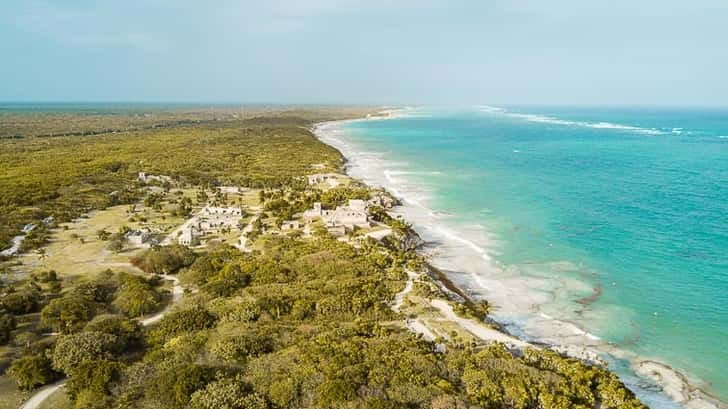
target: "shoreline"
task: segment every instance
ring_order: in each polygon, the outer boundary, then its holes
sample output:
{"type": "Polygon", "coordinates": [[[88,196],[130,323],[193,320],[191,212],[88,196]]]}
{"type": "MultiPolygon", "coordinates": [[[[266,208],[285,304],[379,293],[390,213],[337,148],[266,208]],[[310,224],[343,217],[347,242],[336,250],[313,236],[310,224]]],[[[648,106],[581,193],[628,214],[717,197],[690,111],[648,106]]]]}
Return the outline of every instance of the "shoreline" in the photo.
{"type": "MultiPolygon", "coordinates": [[[[492,302],[492,295],[496,294],[495,306],[502,300],[508,300],[520,285],[519,278],[505,277],[499,269],[503,269],[490,256],[488,250],[467,239],[460,236],[458,232],[433,222],[436,215],[416,198],[406,197],[395,184],[394,172],[385,169],[379,177],[362,171],[362,162],[379,160],[370,158],[364,159],[355,156],[376,155],[369,152],[356,152],[343,141],[334,137],[338,127],[347,123],[375,120],[383,120],[404,117],[413,108],[382,110],[380,115],[364,118],[316,123],[311,129],[316,138],[340,152],[344,158],[344,173],[369,186],[385,188],[403,202],[391,213],[412,223],[413,230],[429,243],[433,243],[429,251],[419,250],[436,270],[443,285],[451,285],[470,299],[486,299],[492,302]],[[460,268],[465,258],[470,263],[476,260],[478,273],[460,268]],[[464,247],[471,249],[477,258],[458,255],[455,249],[464,247]],[[467,284],[476,284],[477,289],[467,284]],[[447,247],[453,247],[449,253],[447,247]]],[[[624,350],[582,329],[577,323],[552,317],[536,308],[518,313],[546,327],[536,330],[534,322],[520,322],[517,317],[507,317],[519,309],[514,302],[501,316],[489,317],[501,333],[535,345],[543,345],[563,354],[587,361],[591,361],[590,357],[606,357],[610,361],[622,361],[629,364],[629,374],[619,373],[620,377],[649,407],[682,407],[690,409],[726,409],[728,405],[696,386],[685,374],[665,363],[624,350]]],[[[590,295],[579,299],[584,304],[592,302],[601,292],[601,288],[588,287],[590,295]]],[[[543,280],[531,277],[522,277],[532,281],[526,287],[535,289],[544,284],[543,280]]],[[[545,296],[534,305],[544,305],[555,300],[545,296]]],[[[516,296],[524,297],[523,292],[516,296]]]]}

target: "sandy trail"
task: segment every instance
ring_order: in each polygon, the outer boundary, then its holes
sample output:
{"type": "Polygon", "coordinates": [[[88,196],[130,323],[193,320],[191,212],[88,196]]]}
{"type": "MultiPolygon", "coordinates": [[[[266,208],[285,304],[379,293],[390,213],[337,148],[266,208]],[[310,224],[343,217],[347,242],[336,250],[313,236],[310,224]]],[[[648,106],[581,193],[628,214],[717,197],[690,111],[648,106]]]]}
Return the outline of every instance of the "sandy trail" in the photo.
{"type": "Polygon", "coordinates": [[[406,324],[411,331],[422,335],[426,340],[430,341],[434,341],[437,337],[421,320],[416,318],[412,319],[407,319],[406,324]]]}
{"type": "Polygon", "coordinates": [[[395,295],[394,303],[391,308],[395,312],[399,313],[402,305],[406,296],[410,293],[413,288],[413,284],[415,279],[416,279],[420,276],[414,272],[407,270],[408,279],[404,289],[395,295]]]}
{"type": "Polygon", "coordinates": [[[163,275],[162,277],[173,282],[172,295],[172,299],[170,303],[161,311],[151,316],[141,320],[140,322],[142,326],[148,326],[153,324],[157,322],[163,318],[170,310],[172,306],[173,306],[181,300],[184,294],[184,290],[179,283],[179,279],[176,277],[167,275],[163,275]]]}
{"type": "Polygon", "coordinates": [[[483,324],[474,320],[463,318],[457,315],[450,304],[443,300],[437,299],[431,301],[431,305],[440,311],[446,320],[453,322],[484,341],[493,342],[499,342],[520,348],[533,347],[533,345],[503,333],[495,329],[490,328],[483,324]]]}
{"type": "Polygon", "coordinates": [[[260,211],[253,216],[249,222],[242,231],[240,238],[239,243],[234,246],[244,252],[250,253],[252,250],[247,247],[247,243],[248,239],[247,236],[252,231],[254,227],[254,223],[258,220],[260,216],[260,211]]]}

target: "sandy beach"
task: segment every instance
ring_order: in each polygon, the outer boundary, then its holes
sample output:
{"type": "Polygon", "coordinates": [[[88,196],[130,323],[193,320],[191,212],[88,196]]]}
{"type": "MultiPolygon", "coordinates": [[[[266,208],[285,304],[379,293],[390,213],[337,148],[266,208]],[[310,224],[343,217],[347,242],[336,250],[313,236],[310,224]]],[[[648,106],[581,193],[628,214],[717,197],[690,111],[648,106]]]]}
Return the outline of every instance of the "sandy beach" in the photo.
{"type": "MultiPolygon", "coordinates": [[[[386,160],[379,152],[362,150],[348,141],[339,128],[342,124],[350,121],[320,123],[312,130],[321,141],[338,149],[347,160],[346,174],[371,186],[384,187],[403,202],[392,213],[410,222],[421,237],[428,243],[422,251],[433,265],[444,272],[451,281],[475,299],[486,299],[497,307],[492,317],[510,333],[484,334],[488,339],[512,342],[522,346],[528,343],[546,345],[564,354],[587,360],[603,359],[607,361],[621,360],[629,363],[629,373],[619,373],[625,383],[649,406],[662,408],[721,409],[728,407],[700,390],[687,377],[666,364],[622,350],[583,329],[569,318],[567,312],[558,315],[541,307],[567,302],[559,298],[577,292],[591,295],[578,300],[579,305],[591,302],[601,294],[601,288],[592,288],[582,281],[562,278],[556,283],[548,277],[518,274],[501,265],[491,257],[494,238],[480,226],[469,229],[456,229],[444,222],[446,215],[438,214],[427,207],[427,194],[405,178],[406,172],[386,160]]],[[[410,115],[411,109],[388,110],[385,116],[360,120],[383,120],[410,115]]],[[[418,322],[410,322],[409,328],[428,337],[434,337],[418,322]]],[[[446,305],[435,305],[450,320],[459,318],[448,313],[446,305]]],[[[478,329],[468,328],[470,332],[478,333],[478,329]]],[[[570,265],[556,266],[568,270],[570,265]]]]}

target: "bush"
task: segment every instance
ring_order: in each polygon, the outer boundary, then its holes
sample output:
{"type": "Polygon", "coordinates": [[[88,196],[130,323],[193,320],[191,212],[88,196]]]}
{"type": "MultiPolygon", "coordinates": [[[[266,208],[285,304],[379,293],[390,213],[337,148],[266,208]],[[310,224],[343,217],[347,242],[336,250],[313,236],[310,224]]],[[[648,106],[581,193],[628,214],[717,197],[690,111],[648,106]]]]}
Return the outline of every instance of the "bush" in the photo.
{"type": "Polygon", "coordinates": [[[181,274],[181,279],[185,282],[199,286],[204,285],[211,278],[216,276],[220,270],[234,260],[238,259],[241,256],[239,250],[231,246],[225,245],[217,245],[210,249],[207,253],[197,257],[192,265],[181,274]]]}
{"type": "MultiPolygon", "coordinates": [[[[74,393],[75,400],[73,405],[74,409],[107,409],[111,407],[111,397],[106,393],[90,389],[84,389],[74,393]]],[[[70,389],[68,394],[71,394],[70,389]]]]}
{"type": "Polygon", "coordinates": [[[94,361],[113,358],[113,352],[118,344],[118,340],[116,336],[96,331],[92,331],[63,336],[59,339],[54,349],[52,356],[52,360],[53,368],[63,372],[67,375],[71,375],[76,368],[84,361],[94,361]]]}
{"type": "Polygon", "coordinates": [[[60,377],[60,374],[53,370],[51,361],[42,351],[41,353],[24,356],[14,361],[8,370],[8,375],[15,380],[18,386],[22,390],[31,390],[39,386],[45,385],[52,382],[60,377]]]}
{"type": "Polygon", "coordinates": [[[157,377],[149,378],[147,385],[146,392],[149,399],[164,403],[164,408],[181,409],[186,407],[190,401],[191,396],[197,391],[205,387],[207,383],[213,379],[214,375],[213,371],[209,368],[192,364],[185,364],[166,368],[160,372],[157,377]]]}
{"type": "Polygon", "coordinates": [[[113,302],[116,307],[125,314],[130,317],[138,317],[157,310],[160,306],[161,296],[148,281],[136,276],[127,275],[122,277],[122,284],[113,302]]]}
{"type": "Polygon", "coordinates": [[[264,398],[257,394],[251,392],[244,384],[242,379],[223,379],[207,384],[205,388],[199,390],[192,394],[189,406],[193,409],[266,409],[269,407],[264,398]]]}
{"type": "Polygon", "coordinates": [[[131,263],[148,274],[170,274],[175,272],[184,267],[190,266],[195,260],[196,256],[194,252],[185,246],[175,245],[170,246],[150,248],[139,256],[132,258],[131,263]]]}
{"type": "Polygon", "coordinates": [[[80,295],[94,302],[106,304],[112,301],[119,284],[117,279],[111,270],[106,270],[99,275],[99,277],[92,281],[79,284],[71,290],[68,294],[75,294],[80,295]]]}
{"type": "Polygon", "coordinates": [[[202,287],[203,291],[217,297],[224,297],[231,296],[240,289],[245,287],[250,283],[251,279],[250,275],[242,271],[240,265],[231,263],[224,266],[213,278],[209,280],[207,284],[202,287]]]}
{"type": "Polygon", "coordinates": [[[107,244],[107,249],[115,253],[119,253],[123,251],[127,243],[127,239],[124,233],[119,232],[114,234],[110,236],[108,246],[107,244]]]}
{"type": "Polygon", "coordinates": [[[369,190],[365,188],[337,187],[324,192],[321,196],[320,201],[323,207],[331,209],[335,208],[337,206],[347,204],[350,199],[358,199],[365,200],[369,199],[369,190]]]}
{"type": "Polygon", "coordinates": [[[0,312],[0,345],[3,345],[10,341],[12,331],[16,328],[16,322],[15,317],[11,314],[3,312],[0,312]]]}
{"type": "Polygon", "coordinates": [[[166,315],[160,322],[159,327],[152,333],[152,338],[160,342],[164,342],[169,339],[181,333],[190,332],[211,328],[216,324],[217,318],[204,308],[198,305],[189,308],[177,311],[166,315]]]}
{"type": "Polygon", "coordinates": [[[48,270],[50,271],[45,271],[38,273],[34,273],[31,275],[33,279],[38,281],[42,283],[46,283],[58,281],[57,272],[53,270],[48,270]]]}
{"type": "Polygon", "coordinates": [[[52,300],[41,312],[41,324],[46,327],[50,328],[54,331],[64,334],[68,334],[79,331],[96,314],[96,306],[95,302],[87,297],[77,293],[69,293],[60,298],[52,300]]]}
{"type": "MultiPolygon", "coordinates": [[[[111,383],[118,379],[120,375],[122,367],[120,363],[104,359],[98,359],[94,360],[83,360],[73,368],[70,379],[67,385],[67,390],[71,398],[77,398],[83,392],[83,396],[87,398],[91,396],[98,397],[108,396],[111,383]]],[[[79,401],[75,407],[87,407],[85,406],[79,406],[79,401]]],[[[102,399],[102,403],[107,399],[102,399]]]]}
{"type": "Polygon", "coordinates": [[[273,349],[273,343],[270,337],[262,335],[250,334],[242,335],[228,336],[221,339],[214,343],[211,349],[212,354],[226,361],[243,361],[248,358],[271,352],[273,349]]]}
{"type": "Polygon", "coordinates": [[[114,350],[119,353],[140,347],[143,342],[142,326],[137,322],[121,316],[108,314],[110,315],[101,315],[96,317],[85,326],[84,331],[93,332],[99,332],[115,336],[117,337],[117,343],[114,350]]]}
{"type": "Polygon", "coordinates": [[[224,316],[224,321],[229,322],[253,322],[258,320],[262,312],[262,310],[255,300],[244,300],[233,306],[235,307],[224,316]]]}
{"type": "Polygon", "coordinates": [[[0,302],[0,305],[7,311],[17,315],[32,313],[37,311],[40,304],[41,295],[40,292],[34,289],[28,289],[10,293],[5,295],[0,302]]]}

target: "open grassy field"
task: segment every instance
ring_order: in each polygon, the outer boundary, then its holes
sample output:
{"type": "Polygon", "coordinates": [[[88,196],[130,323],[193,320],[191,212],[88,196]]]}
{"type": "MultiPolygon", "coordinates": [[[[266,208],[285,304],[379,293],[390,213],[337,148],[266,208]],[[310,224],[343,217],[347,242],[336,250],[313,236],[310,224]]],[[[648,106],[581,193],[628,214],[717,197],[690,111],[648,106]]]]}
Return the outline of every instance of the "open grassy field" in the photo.
{"type": "MultiPolygon", "coordinates": [[[[22,403],[29,395],[29,393],[20,391],[14,381],[6,376],[0,376],[0,409],[18,409],[22,403]]],[[[0,350],[0,354],[2,354],[2,350],[0,350]]]]}

